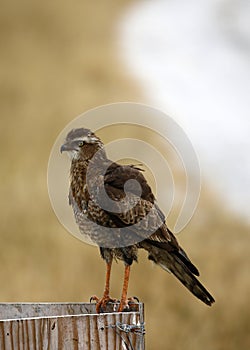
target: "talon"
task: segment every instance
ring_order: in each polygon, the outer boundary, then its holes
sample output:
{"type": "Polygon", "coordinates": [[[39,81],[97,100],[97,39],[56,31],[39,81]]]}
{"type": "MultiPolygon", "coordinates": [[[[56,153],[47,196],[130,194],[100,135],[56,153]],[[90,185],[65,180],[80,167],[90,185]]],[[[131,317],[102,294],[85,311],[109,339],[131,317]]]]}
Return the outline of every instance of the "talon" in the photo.
{"type": "Polygon", "coordinates": [[[136,297],[130,297],[126,300],[121,301],[118,310],[118,312],[135,311],[136,307],[135,306],[139,303],[139,299],[136,297]]]}
{"type": "Polygon", "coordinates": [[[117,301],[117,299],[109,297],[110,296],[105,295],[101,298],[96,297],[95,295],[90,298],[90,302],[95,301],[96,301],[96,311],[97,313],[104,312],[108,303],[116,303],[117,301]]]}
{"type": "Polygon", "coordinates": [[[124,301],[121,301],[119,306],[118,311],[119,312],[129,311],[129,307],[128,300],[124,301]]]}
{"type": "Polygon", "coordinates": [[[139,297],[134,296],[132,297],[130,297],[129,296],[128,301],[132,303],[137,303],[135,302],[139,303],[140,302],[138,298],[139,297]]]}
{"type": "Polygon", "coordinates": [[[99,299],[96,295],[92,295],[94,296],[91,296],[90,301],[91,304],[93,302],[91,301],[96,301],[98,304],[99,299]]]}

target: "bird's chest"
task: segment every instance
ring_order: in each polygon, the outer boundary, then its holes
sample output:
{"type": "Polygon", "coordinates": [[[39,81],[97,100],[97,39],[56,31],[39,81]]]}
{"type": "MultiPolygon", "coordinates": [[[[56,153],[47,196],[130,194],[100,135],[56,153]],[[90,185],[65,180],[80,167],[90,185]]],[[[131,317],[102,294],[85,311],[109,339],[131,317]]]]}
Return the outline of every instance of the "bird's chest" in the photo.
{"type": "Polygon", "coordinates": [[[75,212],[76,208],[77,209],[82,212],[86,212],[88,205],[88,204],[90,197],[86,182],[86,174],[84,170],[83,169],[79,169],[75,168],[72,174],[72,175],[69,194],[69,201],[72,206],[75,212]]]}
{"type": "Polygon", "coordinates": [[[70,204],[72,207],[76,222],[80,230],[80,232],[83,232],[88,235],[93,229],[93,222],[91,221],[89,216],[90,210],[89,206],[90,202],[90,197],[86,185],[84,185],[80,192],[74,192],[71,187],[69,198],[70,196],[70,204]]]}
{"type": "Polygon", "coordinates": [[[113,230],[111,229],[116,227],[110,218],[108,214],[97,205],[92,199],[87,197],[87,201],[82,201],[81,205],[83,209],[80,209],[78,204],[73,198],[71,203],[77,225],[82,236],[85,237],[87,241],[91,241],[99,246],[104,246],[108,245],[112,246],[116,243],[117,239],[117,235],[119,235],[119,229],[113,230]]]}
{"type": "Polygon", "coordinates": [[[82,194],[86,191],[85,190],[80,194],[82,195],[73,195],[75,194],[70,195],[71,199],[70,200],[70,204],[72,207],[77,223],[79,223],[79,217],[81,217],[81,222],[85,216],[86,218],[88,214],[88,211],[89,197],[87,193],[86,194],[82,194]]]}

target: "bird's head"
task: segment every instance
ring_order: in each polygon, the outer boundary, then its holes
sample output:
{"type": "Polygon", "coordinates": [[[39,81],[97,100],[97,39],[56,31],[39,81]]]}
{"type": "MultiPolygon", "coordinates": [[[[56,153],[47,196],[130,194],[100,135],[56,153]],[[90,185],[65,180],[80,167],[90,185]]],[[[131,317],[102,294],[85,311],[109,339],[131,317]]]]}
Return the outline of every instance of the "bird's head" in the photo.
{"type": "Polygon", "coordinates": [[[60,149],[61,153],[65,151],[68,153],[69,157],[73,160],[79,160],[77,159],[86,160],[90,160],[94,156],[96,152],[103,149],[103,144],[101,141],[91,130],[82,128],[72,129],[67,135],[66,139],[64,143],[60,149]]]}

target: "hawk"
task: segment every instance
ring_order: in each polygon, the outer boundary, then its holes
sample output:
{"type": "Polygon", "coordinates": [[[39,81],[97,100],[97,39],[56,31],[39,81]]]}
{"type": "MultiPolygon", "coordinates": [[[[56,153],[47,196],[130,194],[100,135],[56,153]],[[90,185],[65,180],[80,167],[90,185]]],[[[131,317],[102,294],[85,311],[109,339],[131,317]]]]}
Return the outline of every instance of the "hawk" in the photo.
{"type": "Polygon", "coordinates": [[[72,207],[77,225],[81,233],[87,236],[99,247],[101,256],[106,261],[106,282],[103,297],[99,299],[95,296],[97,313],[103,310],[108,302],[112,300],[109,294],[111,268],[113,260],[123,260],[125,267],[124,278],[121,298],[118,311],[120,312],[129,307],[127,296],[128,285],[131,266],[137,259],[138,249],[145,249],[148,253],[148,259],[174,275],[191,293],[210,307],[215,300],[195,276],[199,276],[199,271],[190,260],[186,253],[178,243],[176,238],[168,227],[163,213],[158,206],[153,193],[145,178],[141,169],[133,165],[121,165],[108,159],[102,141],[90,129],[78,128],[69,132],[64,143],[61,147],[61,152],[67,152],[71,159],[70,176],[69,203],[72,207]]]}

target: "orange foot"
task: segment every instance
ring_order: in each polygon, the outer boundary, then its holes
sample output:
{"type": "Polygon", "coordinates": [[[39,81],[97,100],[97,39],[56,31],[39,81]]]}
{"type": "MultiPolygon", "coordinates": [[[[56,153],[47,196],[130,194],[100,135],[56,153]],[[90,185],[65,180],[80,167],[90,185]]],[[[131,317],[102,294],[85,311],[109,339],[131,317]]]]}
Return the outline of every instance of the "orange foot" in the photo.
{"type": "Polygon", "coordinates": [[[106,307],[109,302],[112,303],[118,302],[117,301],[117,299],[113,298],[112,299],[109,295],[105,295],[101,298],[99,298],[95,295],[90,298],[90,302],[95,301],[96,301],[96,312],[99,313],[105,311],[106,307]]]}
{"type": "Polygon", "coordinates": [[[125,300],[121,300],[120,303],[118,310],[118,312],[131,311],[136,311],[136,304],[140,303],[139,302],[139,299],[136,297],[131,297],[125,300]]]}

